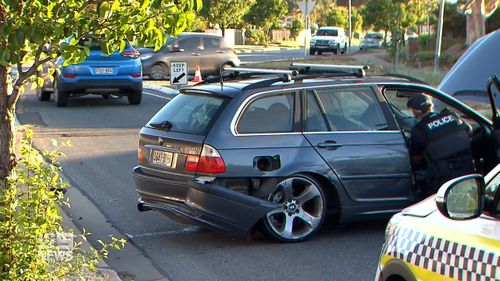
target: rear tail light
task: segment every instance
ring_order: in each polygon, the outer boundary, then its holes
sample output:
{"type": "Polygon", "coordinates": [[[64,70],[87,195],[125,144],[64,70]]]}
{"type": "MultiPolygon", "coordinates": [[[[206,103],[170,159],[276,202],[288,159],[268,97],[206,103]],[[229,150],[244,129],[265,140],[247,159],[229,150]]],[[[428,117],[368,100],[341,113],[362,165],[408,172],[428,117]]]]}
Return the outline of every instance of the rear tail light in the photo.
{"type": "Polygon", "coordinates": [[[146,156],[146,149],[144,147],[140,146],[138,148],[138,162],[142,164],[145,162],[146,156]]]}
{"type": "Polygon", "coordinates": [[[134,78],[138,78],[142,76],[143,75],[139,73],[137,74],[131,74],[130,76],[134,78]]]}
{"type": "Polygon", "coordinates": [[[226,167],[223,159],[220,155],[216,149],[208,145],[204,145],[202,151],[200,155],[188,155],[186,159],[185,166],[186,171],[200,173],[220,174],[226,172],[226,167]]]}
{"type": "Polygon", "coordinates": [[[65,73],[64,72],[63,77],[68,78],[74,78],[78,75],[70,73],[65,73]]]}
{"type": "Polygon", "coordinates": [[[125,51],[119,54],[123,55],[122,56],[134,58],[134,59],[139,57],[140,55],[140,53],[134,50],[132,51],[125,51]]]}

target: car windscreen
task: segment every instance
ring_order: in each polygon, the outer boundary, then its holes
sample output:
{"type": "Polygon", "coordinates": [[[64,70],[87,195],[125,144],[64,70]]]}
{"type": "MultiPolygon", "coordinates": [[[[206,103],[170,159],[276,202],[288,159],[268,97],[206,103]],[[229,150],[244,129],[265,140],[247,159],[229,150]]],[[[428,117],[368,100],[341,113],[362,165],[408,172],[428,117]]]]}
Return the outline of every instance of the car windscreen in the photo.
{"type": "Polygon", "coordinates": [[[383,35],[381,34],[368,34],[364,37],[366,38],[377,39],[383,39],[383,35]]]}
{"type": "Polygon", "coordinates": [[[338,30],[319,30],[316,34],[316,35],[321,36],[338,36],[338,30]]]}
{"type": "Polygon", "coordinates": [[[209,128],[222,109],[224,104],[225,98],[218,96],[202,94],[180,94],[176,96],[169,102],[157,113],[153,117],[148,124],[148,126],[158,128],[163,127],[170,131],[177,132],[199,134],[204,134],[209,128]],[[165,124],[168,121],[168,126],[163,126],[160,124],[165,124]]]}

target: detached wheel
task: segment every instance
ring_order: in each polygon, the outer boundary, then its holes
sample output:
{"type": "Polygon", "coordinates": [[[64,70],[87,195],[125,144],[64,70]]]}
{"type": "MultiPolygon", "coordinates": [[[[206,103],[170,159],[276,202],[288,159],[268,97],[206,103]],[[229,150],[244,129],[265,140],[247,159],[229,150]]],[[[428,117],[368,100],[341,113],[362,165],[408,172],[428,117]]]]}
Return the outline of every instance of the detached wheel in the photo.
{"type": "Polygon", "coordinates": [[[279,208],[268,213],[263,219],[264,232],[271,238],[283,242],[298,242],[306,240],[316,233],[323,223],[326,212],[326,198],[319,183],[313,178],[303,175],[297,175],[286,179],[277,184],[276,189],[269,195],[268,200],[280,206],[279,208]]]}
{"type": "Polygon", "coordinates": [[[142,91],[131,91],[133,92],[129,92],[127,96],[129,104],[134,105],[138,105],[141,103],[142,97],[142,91]]]}
{"type": "Polygon", "coordinates": [[[168,75],[167,76],[168,71],[165,65],[160,63],[153,65],[150,72],[150,77],[155,80],[163,80],[167,79],[168,75]]]}
{"type": "Polygon", "coordinates": [[[55,79],[54,80],[54,86],[53,84],[54,90],[55,102],[57,107],[66,107],[68,103],[68,95],[60,86],[57,78],[55,79]]]}
{"type": "Polygon", "coordinates": [[[44,90],[41,88],[37,88],[36,91],[37,97],[39,101],[48,101],[50,100],[51,92],[44,90]]]}

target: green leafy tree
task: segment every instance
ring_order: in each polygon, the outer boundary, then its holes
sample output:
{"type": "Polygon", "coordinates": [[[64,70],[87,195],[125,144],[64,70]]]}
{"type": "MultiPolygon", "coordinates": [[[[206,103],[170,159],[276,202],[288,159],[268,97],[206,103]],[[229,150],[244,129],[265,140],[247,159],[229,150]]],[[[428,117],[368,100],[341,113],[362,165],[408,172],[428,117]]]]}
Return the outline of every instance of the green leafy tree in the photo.
{"type": "Polygon", "coordinates": [[[286,1],[282,0],[256,0],[248,12],[245,16],[245,21],[250,24],[254,25],[264,30],[267,42],[270,38],[270,32],[273,27],[279,25],[278,20],[287,14],[288,10],[288,5],[286,1]]]}
{"type": "Polygon", "coordinates": [[[299,18],[295,17],[294,19],[293,17],[292,23],[289,29],[290,29],[290,37],[294,39],[298,36],[300,32],[304,27],[303,21],[299,18]]]}
{"type": "MultiPolygon", "coordinates": [[[[348,14],[348,8],[342,7],[334,7],[329,10],[326,14],[326,24],[329,26],[336,26],[343,27],[347,32],[349,27],[348,14]]],[[[351,10],[351,19],[352,31],[359,31],[362,29],[363,19],[359,9],[353,8],[351,10]]]]}
{"type": "Polygon", "coordinates": [[[194,16],[194,11],[201,9],[201,0],[94,0],[90,1],[74,0],[5,0],[0,2],[0,189],[6,189],[7,177],[15,165],[14,120],[14,111],[16,103],[24,89],[24,84],[29,81],[39,85],[43,84],[43,78],[35,76],[43,64],[49,62],[60,56],[64,58],[66,64],[82,62],[89,53],[89,48],[78,45],[78,39],[93,34],[100,34],[103,51],[108,54],[125,48],[125,38],[146,45],[153,45],[159,49],[166,41],[165,34],[176,35],[188,26],[194,16]],[[10,68],[18,69],[18,77],[12,82],[9,73],[10,68]],[[59,45],[60,42],[71,35],[74,39],[69,44],[59,45]]]}
{"type": "Polygon", "coordinates": [[[363,25],[365,29],[384,30],[385,34],[390,30],[391,26],[390,18],[391,14],[391,8],[390,1],[384,0],[369,0],[366,4],[364,8],[362,9],[361,13],[363,17],[363,25]]]}
{"type": "Polygon", "coordinates": [[[311,14],[311,17],[312,21],[316,23],[319,27],[328,25],[326,20],[327,18],[327,13],[336,5],[336,1],[328,0],[316,0],[316,5],[313,10],[311,14]]]}
{"type": "Polygon", "coordinates": [[[241,24],[243,17],[250,7],[253,1],[243,0],[203,0],[203,5],[202,14],[209,22],[213,24],[217,24],[222,31],[223,37],[225,33],[225,29],[229,28],[233,28],[241,24]]]}
{"type": "Polygon", "coordinates": [[[342,27],[346,29],[348,28],[348,10],[344,8],[335,7],[331,9],[326,13],[326,25],[331,26],[335,26],[342,27]]]}
{"type": "Polygon", "coordinates": [[[466,16],[466,44],[469,45],[471,44],[479,38],[486,34],[486,19],[494,14],[498,7],[500,1],[496,0],[467,0],[463,6],[461,10],[466,16]]]}

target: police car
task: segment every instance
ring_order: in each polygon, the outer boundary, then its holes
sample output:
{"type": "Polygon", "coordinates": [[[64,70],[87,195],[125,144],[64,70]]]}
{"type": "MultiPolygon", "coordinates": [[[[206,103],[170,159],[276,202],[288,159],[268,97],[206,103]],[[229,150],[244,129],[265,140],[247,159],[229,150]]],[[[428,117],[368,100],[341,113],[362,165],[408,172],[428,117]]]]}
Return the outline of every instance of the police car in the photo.
{"type": "Polygon", "coordinates": [[[478,174],[469,175],[450,180],[440,187],[436,195],[406,209],[392,217],[386,229],[385,240],[381,253],[375,281],[451,280],[485,280],[489,281],[500,280],[500,164],[484,177],[478,174]]]}

